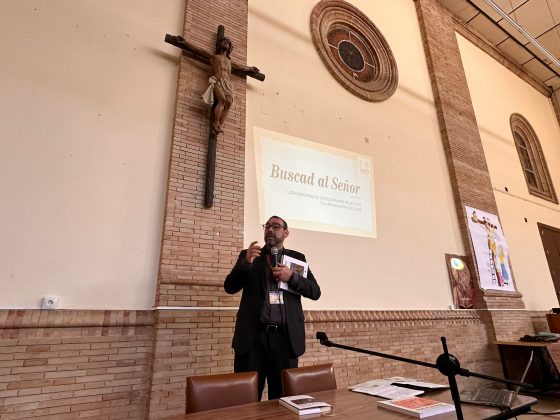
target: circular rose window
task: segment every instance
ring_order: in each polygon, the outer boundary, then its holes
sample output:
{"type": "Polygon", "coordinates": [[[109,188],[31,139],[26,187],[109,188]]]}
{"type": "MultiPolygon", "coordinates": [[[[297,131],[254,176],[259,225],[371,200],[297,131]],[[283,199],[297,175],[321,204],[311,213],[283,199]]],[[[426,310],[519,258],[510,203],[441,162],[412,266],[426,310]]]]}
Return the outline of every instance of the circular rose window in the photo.
{"type": "Polygon", "coordinates": [[[313,41],[322,60],[332,74],[346,89],[365,100],[378,102],[388,98],[395,92],[398,82],[398,73],[394,57],[386,40],[374,24],[360,11],[350,4],[340,0],[322,0],[314,8],[311,17],[311,29],[313,41]]]}

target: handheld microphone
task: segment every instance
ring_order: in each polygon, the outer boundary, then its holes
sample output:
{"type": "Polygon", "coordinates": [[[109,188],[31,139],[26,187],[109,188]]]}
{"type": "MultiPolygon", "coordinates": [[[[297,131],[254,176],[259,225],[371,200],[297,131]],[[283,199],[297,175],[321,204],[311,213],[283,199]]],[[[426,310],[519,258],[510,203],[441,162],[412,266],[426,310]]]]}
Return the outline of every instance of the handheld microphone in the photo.
{"type": "Polygon", "coordinates": [[[278,264],[278,248],[276,247],[272,247],[271,250],[271,257],[272,255],[271,263],[272,267],[276,267],[278,264]]]}

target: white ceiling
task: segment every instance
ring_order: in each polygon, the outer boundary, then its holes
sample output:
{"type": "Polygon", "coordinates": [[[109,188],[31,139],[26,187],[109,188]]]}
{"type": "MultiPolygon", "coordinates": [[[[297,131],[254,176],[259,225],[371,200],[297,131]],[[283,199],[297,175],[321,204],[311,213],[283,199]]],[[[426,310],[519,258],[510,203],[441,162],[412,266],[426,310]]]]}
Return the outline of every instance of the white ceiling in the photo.
{"type": "MultiPolygon", "coordinates": [[[[531,43],[529,39],[518,30],[483,0],[438,0],[442,5],[451,11],[454,16],[473,29],[490,43],[513,61],[519,64],[529,73],[545,85],[555,90],[560,89],[560,67],[550,60],[547,56],[531,43]]],[[[535,39],[558,60],[560,59],[560,0],[493,0],[496,5],[505,12],[521,27],[531,36],[535,39]]]]}

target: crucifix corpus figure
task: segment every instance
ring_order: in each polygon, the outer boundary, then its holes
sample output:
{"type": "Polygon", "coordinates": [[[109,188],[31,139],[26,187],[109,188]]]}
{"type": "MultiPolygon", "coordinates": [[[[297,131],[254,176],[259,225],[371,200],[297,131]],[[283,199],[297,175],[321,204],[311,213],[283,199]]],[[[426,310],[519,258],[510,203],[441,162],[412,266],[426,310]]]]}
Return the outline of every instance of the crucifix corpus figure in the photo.
{"type": "Polygon", "coordinates": [[[233,49],[233,45],[230,39],[224,35],[224,27],[220,25],[218,29],[215,52],[212,54],[188,42],[181,36],[174,36],[167,34],[165,38],[166,42],[178,47],[189,53],[196,59],[210,64],[213,73],[209,80],[210,84],[207,89],[202,95],[204,102],[214,107],[212,130],[216,135],[223,132],[223,125],[227,118],[230,109],[234,101],[234,90],[230,78],[231,73],[248,76],[263,81],[266,76],[261,73],[257,67],[251,66],[239,65],[231,61],[230,55],[233,49]]]}
{"type": "Polygon", "coordinates": [[[219,25],[217,33],[215,52],[212,54],[188,42],[181,36],[174,36],[166,34],[164,41],[182,49],[188,55],[196,60],[210,65],[213,73],[209,80],[210,84],[202,96],[203,100],[213,107],[210,124],[206,171],[205,194],[204,204],[207,209],[213,206],[217,138],[218,134],[223,133],[223,127],[234,100],[234,90],[230,79],[230,75],[248,76],[261,81],[265,80],[265,75],[260,72],[258,68],[241,65],[232,62],[230,56],[233,46],[231,40],[224,35],[225,30],[223,25],[219,25]]]}

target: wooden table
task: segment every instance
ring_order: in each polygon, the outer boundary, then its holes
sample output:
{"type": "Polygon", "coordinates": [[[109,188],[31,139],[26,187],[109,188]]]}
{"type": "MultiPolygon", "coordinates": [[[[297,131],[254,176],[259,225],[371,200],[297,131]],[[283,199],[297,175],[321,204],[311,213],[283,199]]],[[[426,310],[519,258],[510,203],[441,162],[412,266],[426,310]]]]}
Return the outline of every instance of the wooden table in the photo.
{"type": "MultiPolygon", "coordinates": [[[[333,420],[339,419],[366,420],[409,419],[414,417],[382,408],[378,408],[376,402],[380,398],[343,389],[324,391],[309,394],[333,406],[333,420]]],[[[272,400],[201,412],[182,415],[169,418],[169,420],[208,420],[212,419],[243,420],[281,419],[294,420],[299,418],[304,419],[311,419],[330,416],[317,414],[306,415],[301,417],[280,405],[277,400],[272,400]]],[[[488,418],[501,412],[496,409],[470,404],[462,404],[462,410],[465,419],[479,420],[488,418]]],[[[428,394],[426,398],[452,403],[450,392],[446,390],[428,394]]],[[[533,397],[519,396],[513,407],[513,409],[534,404],[538,401],[533,397]]],[[[455,412],[430,417],[439,420],[447,420],[456,419],[455,412]]]]}

